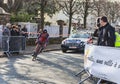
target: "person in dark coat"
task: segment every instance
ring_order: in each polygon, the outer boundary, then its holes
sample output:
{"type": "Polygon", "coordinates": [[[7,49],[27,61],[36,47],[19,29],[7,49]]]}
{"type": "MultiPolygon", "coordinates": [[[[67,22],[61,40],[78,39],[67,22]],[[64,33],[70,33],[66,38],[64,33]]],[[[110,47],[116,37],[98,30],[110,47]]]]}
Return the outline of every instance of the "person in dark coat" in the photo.
{"type": "Polygon", "coordinates": [[[26,26],[24,26],[21,30],[22,37],[23,35],[26,39],[28,36],[28,34],[26,26]]]}
{"type": "Polygon", "coordinates": [[[26,44],[26,40],[28,36],[28,32],[26,26],[24,24],[24,26],[21,30],[21,35],[23,36],[22,39],[22,50],[25,50],[26,44]]]}
{"type": "Polygon", "coordinates": [[[97,26],[93,34],[93,36],[98,37],[98,34],[100,26],[100,18],[101,17],[97,18],[97,23],[96,21],[97,26]]]}
{"type": "Polygon", "coordinates": [[[10,45],[10,49],[11,53],[15,54],[19,54],[20,46],[20,39],[19,35],[20,37],[20,32],[18,28],[18,26],[14,25],[13,24],[11,31],[10,45]]]}
{"type": "MultiPolygon", "coordinates": [[[[104,17],[98,18],[97,23],[97,27],[99,28],[95,30],[93,35],[96,37],[98,37],[97,45],[100,46],[105,46],[114,47],[115,45],[115,28],[113,27],[109,24],[106,16],[102,16],[104,17]]],[[[101,83],[114,84],[113,82],[105,81],[107,80],[102,80],[101,83]]]]}
{"type": "Polygon", "coordinates": [[[109,24],[106,16],[102,16],[104,17],[99,18],[99,24],[101,25],[97,25],[98,27],[97,31],[96,29],[93,35],[96,36],[98,36],[98,40],[97,45],[102,46],[107,46],[114,47],[115,45],[115,28],[113,27],[109,24]]]}

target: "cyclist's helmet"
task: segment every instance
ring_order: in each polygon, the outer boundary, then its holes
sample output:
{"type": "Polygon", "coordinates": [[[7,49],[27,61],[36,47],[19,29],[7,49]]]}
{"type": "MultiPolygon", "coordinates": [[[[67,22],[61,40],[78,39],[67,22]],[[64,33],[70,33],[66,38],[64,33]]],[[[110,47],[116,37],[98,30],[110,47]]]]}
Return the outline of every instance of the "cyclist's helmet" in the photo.
{"type": "Polygon", "coordinates": [[[47,30],[45,29],[44,28],[43,33],[47,33],[47,30]]]}

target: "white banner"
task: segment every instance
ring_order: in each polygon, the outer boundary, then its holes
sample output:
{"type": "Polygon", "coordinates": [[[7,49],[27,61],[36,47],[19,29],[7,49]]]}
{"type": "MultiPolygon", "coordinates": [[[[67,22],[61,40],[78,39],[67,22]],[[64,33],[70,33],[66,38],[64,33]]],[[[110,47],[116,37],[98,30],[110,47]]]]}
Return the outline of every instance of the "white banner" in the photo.
{"type": "Polygon", "coordinates": [[[120,84],[120,77],[119,79],[120,75],[120,48],[108,47],[100,46],[90,45],[86,45],[85,49],[84,64],[84,68],[89,70],[90,74],[91,74],[96,77],[106,80],[120,84]]]}

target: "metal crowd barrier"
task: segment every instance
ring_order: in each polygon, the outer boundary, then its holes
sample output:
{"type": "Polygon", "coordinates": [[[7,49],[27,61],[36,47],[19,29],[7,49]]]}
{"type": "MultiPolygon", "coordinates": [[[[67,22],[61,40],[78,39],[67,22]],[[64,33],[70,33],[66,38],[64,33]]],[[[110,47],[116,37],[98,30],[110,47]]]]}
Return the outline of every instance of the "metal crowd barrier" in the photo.
{"type": "Polygon", "coordinates": [[[26,46],[26,38],[23,36],[0,36],[0,40],[1,38],[0,43],[0,50],[2,53],[3,51],[5,55],[6,54],[8,57],[12,55],[11,54],[15,53],[18,54],[20,54],[18,53],[24,50],[25,50],[26,46]]]}
{"type": "Polygon", "coordinates": [[[88,70],[84,68],[84,69],[80,71],[80,72],[75,75],[75,76],[80,77],[80,81],[79,84],[82,84],[89,79],[93,81],[94,83],[92,84],[100,84],[100,83],[102,79],[100,79],[96,77],[95,77],[91,74],[90,74],[88,70]],[[82,76],[85,74],[88,76],[86,77],[83,79],[82,80],[82,76]]]}

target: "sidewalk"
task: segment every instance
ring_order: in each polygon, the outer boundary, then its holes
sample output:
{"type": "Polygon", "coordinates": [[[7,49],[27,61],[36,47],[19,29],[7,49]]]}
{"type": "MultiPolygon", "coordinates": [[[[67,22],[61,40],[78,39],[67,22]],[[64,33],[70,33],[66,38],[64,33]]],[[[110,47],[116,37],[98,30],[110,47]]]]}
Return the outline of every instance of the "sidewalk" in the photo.
{"type": "MultiPolygon", "coordinates": [[[[60,50],[61,48],[61,44],[51,44],[47,45],[47,47],[42,51],[44,52],[56,50],[60,50]]],[[[26,50],[22,52],[25,54],[30,54],[34,51],[35,47],[36,46],[26,46],[26,50]]]]}
{"type": "MultiPolygon", "coordinates": [[[[45,52],[49,51],[60,50],[61,49],[61,45],[59,44],[51,44],[47,45],[47,47],[42,51],[45,52]]],[[[32,54],[35,48],[35,46],[26,46],[26,49],[23,51],[19,53],[23,54],[32,54]]],[[[3,51],[0,51],[0,56],[3,56],[3,51]]]]}

